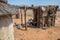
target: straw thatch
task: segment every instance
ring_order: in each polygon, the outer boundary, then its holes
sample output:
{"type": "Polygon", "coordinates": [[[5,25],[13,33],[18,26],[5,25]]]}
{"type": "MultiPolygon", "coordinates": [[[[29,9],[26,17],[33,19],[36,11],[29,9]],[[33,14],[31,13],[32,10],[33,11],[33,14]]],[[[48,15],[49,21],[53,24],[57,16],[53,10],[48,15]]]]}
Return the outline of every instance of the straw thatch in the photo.
{"type": "Polygon", "coordinates": [[[7,3],[7,0],[0,0],[0,2],[7,3]]]}
{"type": "Polygon", "coordinates": [[[4,15],[11,14],[12,15],[17,13],[18,12],[18,8],[12,5],[7,4],[0,1],[0,15],[4,15]]]}

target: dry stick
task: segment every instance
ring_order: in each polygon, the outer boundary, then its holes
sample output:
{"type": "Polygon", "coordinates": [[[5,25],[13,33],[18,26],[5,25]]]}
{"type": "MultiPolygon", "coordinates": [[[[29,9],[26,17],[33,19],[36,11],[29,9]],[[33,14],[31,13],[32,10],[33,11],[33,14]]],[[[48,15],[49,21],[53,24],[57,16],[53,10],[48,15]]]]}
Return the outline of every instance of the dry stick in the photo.
{"type": "Polygon", "coordinates": [[[25,15],[24,13],[25,23],[25,30],[27,30],[26,19],[26,5],[25,7],[25,11],[24,9],[25,15]]]}
{"type": "Polygon", "coordinates": [[[23,18],[22,11],[20,9],[21,15],[21,26],[23,23],[23,18]]]}

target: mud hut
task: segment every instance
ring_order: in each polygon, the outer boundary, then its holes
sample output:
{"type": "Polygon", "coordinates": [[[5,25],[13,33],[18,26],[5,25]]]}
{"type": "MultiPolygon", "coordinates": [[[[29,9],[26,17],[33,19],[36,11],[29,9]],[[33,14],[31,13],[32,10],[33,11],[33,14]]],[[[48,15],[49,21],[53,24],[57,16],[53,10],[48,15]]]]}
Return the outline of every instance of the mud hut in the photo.
{"type": "Polygon", "coordinates": [[[12,15],[16,14],[18,12],[18,8],[15,7],[11,5],[7,4],[7,0],[0,0],[0,40],[14,40],[14,36],[13,31],[14,33],[13,28],[13,24],[12,19],[12,15]]]}

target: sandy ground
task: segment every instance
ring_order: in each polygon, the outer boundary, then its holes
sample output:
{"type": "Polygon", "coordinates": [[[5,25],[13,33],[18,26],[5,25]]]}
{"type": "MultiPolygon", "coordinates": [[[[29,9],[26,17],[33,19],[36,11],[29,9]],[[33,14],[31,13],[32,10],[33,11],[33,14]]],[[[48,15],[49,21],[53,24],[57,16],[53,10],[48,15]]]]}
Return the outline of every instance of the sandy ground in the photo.
{"type": "MultiPolygon", "coordinates": [[[[25,29],[26,28],[18,29],[15,27],[14,28],[14,34],[15,40],[56,40],[60,39],[60,18],[58,18],[56,19],[56,23],[55,27],[46,28],[46,30],[44,30],[40,28],[34,28],[28,27],[28,30],[26,32],[25,29]]],[[[15,20],[15,22],[20,23],[20,20],[15,20]]]]}

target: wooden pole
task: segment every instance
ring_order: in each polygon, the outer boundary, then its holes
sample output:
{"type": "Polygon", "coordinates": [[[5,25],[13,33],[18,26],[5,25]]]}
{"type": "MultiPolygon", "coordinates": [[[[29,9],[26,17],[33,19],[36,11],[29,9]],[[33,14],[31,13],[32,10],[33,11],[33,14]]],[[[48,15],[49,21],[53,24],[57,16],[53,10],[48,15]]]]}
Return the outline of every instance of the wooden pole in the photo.
{"type": "Polygon", "coordinates": [[[25,8],[24,12],[25,12],[24,17],[25,19],[24,18],[25,22],[25,30],[27,30],[26,18],[26,5],[25,8]]]}
{"type": "Polygon", "coordinates": [[[21,16],[21,26],[23,23],[23,19],[22,10],[20,10],[21,16]]]}
{"type": "Polygon", "coordinates": [[[37,16],[37,27],[40,28],[40,24],[39,13],[39,9],[36,10],[37,14],[36,12],[37,16]]]}

